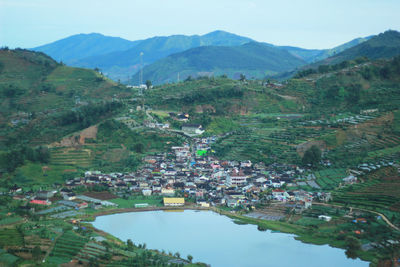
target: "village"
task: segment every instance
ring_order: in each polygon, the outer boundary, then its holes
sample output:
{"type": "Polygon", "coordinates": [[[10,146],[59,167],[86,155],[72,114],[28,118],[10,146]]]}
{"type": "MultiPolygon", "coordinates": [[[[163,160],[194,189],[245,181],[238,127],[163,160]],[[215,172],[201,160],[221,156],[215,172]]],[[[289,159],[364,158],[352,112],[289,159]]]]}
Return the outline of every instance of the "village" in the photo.
{"type": "MultiPolygon", "coordinates": [[[[216,207],[229,208],[231,212],[240,211],[252,211],[246,215],[257,219],[278,220],[284,217],[284,210],[290,209],[298,214],[312,206],[313,201],[328,202],[331,198],[331,194],[327,192],[309,192],[296,188],[296,181],[304,181],[307,170],[296,165],[282,164],[272,164],[267,166],[262,163],[258,163],[220,160],[213,156],[212,144],[216,141],[217,137],[211,137],[201,138],[197,137],[192,139],[192,144],[186,143],[181,146],[172,147],[170,151],[144,157],[142,167],[134,173],[103,173],[99,171],[86,171],[83,177],[78,177],[67,180],[65,184],[51,190],[32,192],[22,192],[22,188],[15,186],[9,191],[17,199],[25,199],[35,206],[52,206],[48,208],[40,208],[35,212],[38,216],[47,214],[54,218],[65,218],[82,214],[81,210],[89,207],[96,210],[104,208],[108,209],[120,207],[112,199],[133,196],[142,196],[143,203],[135,203],[130,208],[157,208],[157,206],[147,202],[146,198],[158,196],[164,206],[182,207],[191,208],[195,207],[208,208],[216,207]],[[256,205],[271,204],[269,209],[256,209],[256,205]]],[[[356,182],[356,177],[350,176],[342,180],[348,182],[356,182]]],[[[329,216],[321,215],[320,219],[330,220],[329,216]]]]}

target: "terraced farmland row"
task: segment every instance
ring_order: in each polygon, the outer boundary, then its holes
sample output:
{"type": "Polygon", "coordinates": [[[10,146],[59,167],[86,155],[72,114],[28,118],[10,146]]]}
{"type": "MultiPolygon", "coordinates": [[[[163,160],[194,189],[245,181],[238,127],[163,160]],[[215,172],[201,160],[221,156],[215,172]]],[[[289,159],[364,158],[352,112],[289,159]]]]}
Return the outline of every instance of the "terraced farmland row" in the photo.
{"type": "Polygon", "coordinates": [[[316,177],[316,181],[320,186],[321,188],[326,189],[333,189],[335,188],[344,181],[341,180],[347,176],[346,171],[346,169],[327,169],[325,170],[321,170],[314,173],[315,177],[316,177]]]}
{"type": "Polygon", "coordinates": [[[390,218],[393,212],[400,212],[400,177],[398,174],[396,169],[392,167],[387,167],[383,169],[367,175],[365,182],[354,184],[350,187],[343,188],[332,193],[334,202],[375,210],[383,213],[390,218]]]}
{"type": "Polygon", "coordinates": [[[250,131],[245,133],[237,133],[230,136],[222,140],[217,144],[216,143],[215,149],[219,155],[226,159],[241,160],[250,160],[259,161],[267,158],[276,159],[282,159],[296,160],[297,155],[296,152],[295,147],[274,143],[268,140],[261,134],[256,131],[250,131]]]}
{"type": "Polygon", "coordinates": [[[91,165],[93,157],[91,151],[92,153],[92,151],[88,149],[83,149],[67,148],[65,149],[56,149],[51,151],[51,164],[58,165],[78,165],[83,167],[87,167],[91,165]]]}
{"type": "Polygon", "coordinates": [[[89,262],[91,258],[96,258],[97,260],[100,256],[105,254],[106,253],[106,249],[105,247],[100,245],[93,242],[88,242],[84,247],[77,255],[77,259],[83,262],[89,262]]]}
{"type": "Polygon", "coordinates": [[[2,228],[4,229],[0,229],[0,247],[8,247],[19,246],[23,246],[24,242],[23,236],[21,234],[16,228],[2,228]]]}
{"type": "Polygon", "coordinates": [[[73,257],[75,257],[84,246],[86,244],[87,240],[77,235],[70,231],[63,234],[57,241],[55,246],[52,251],[48,260],[50,263],[59,264],[66,263],[71,261],[73,257]]]}

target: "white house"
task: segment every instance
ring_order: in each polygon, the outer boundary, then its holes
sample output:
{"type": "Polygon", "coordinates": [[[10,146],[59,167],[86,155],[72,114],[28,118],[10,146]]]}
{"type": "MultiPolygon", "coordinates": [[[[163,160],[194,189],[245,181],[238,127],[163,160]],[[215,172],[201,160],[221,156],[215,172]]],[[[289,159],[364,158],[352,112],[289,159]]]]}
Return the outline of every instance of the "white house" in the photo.
{"type": "Polygon", "coordinates": [[[202,125],[196,124],[186,124],[182,126],[182,130],[185,134],[192,135],[200,135],[205,132],[204,131],[202,127],[202,125]]]}

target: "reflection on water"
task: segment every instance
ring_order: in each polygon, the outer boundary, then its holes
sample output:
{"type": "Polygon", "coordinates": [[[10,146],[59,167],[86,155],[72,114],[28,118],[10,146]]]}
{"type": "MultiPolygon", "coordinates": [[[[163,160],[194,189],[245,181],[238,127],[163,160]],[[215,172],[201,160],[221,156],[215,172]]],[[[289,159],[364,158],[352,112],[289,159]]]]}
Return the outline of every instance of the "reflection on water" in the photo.
{"type": "Polygon", "coordinates": [[[240,267],[253,266],[285,266],[289,267],[300,266],[314,267],[327,266],[337,267],[354,266],[368,266],[368,263],[358,260],[347,259],[343,250],[326,246],[320,246],[303,243],[294,239],[294,235],[281,233],[273,233],[268,230],[249,224],[244,225],[235,223],[232,219],[210,211],[202,211],[184,210],[186,211],[174,212],[155,211],[126,213],[102,216],[97,218],[93,225],[97,228],[113,235],[125,241],[130,238],[136,244],[146,243],[148,248],[162,250],[173,253],[178,252],[185,258],[188,254],[193,255],[194,261],[206,262],[212,266],[236,266],[240,267]]]}

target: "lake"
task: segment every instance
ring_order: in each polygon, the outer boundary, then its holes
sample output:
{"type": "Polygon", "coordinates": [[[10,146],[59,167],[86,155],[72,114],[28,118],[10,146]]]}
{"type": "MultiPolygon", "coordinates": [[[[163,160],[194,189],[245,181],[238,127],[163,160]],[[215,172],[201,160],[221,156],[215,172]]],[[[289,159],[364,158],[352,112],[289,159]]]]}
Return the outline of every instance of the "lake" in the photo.
{"type": "Polygon", "coordinates": [[[303,266],[311,267],[364,266],[369,266],[368,262],[357,260],[348,259],[343,250],[331,247],[327,245],[320,246],[303,243],[294,239],[294,234],[274,233],[270,231],[258,231],[256,225],[239,225],[234,223],[232,219],[211,211],[202,211],[186,210],[178,212],[154,211],[124,213],[97,217],[93,223],[94,227],[109,233],[124,241],[130,239],[136,244],[146,243],[147,248],[162,250],[173,253],[179,252],[182,258],[186,258],[188,254],[193,255],[193,262],[203,262],[217,267],[222,266],[238,267],[255,266],[282,266],[286,267],[303,266]]]}

